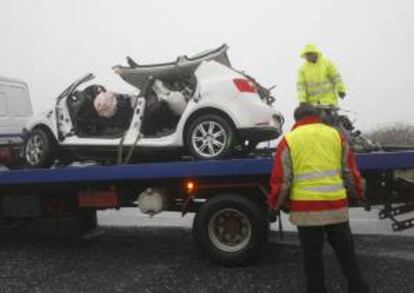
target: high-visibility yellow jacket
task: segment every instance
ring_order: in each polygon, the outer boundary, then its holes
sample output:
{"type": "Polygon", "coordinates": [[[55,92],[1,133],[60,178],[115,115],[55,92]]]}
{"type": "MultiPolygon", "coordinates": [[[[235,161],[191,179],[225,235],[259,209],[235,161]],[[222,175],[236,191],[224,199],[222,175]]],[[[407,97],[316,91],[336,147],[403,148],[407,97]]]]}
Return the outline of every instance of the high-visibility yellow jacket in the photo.
{"type": "Polygon", "coordinates": [[[270,183],[271,189],[268,200],[270,208],[279,208],[288,198],[290,205],[290,220],[293,224],[301,226],[308,226],[332,224],[348,221],[347,198],[347,191],[351,196],[361,199],[363,198],[363,186],[361,177],[355,163],[355,158],[346,141],[340,135],[336,129],[321,123],[320,118],[310,117],[299,121],[291,132],[287,133],[278,146],[275,158],[275,163],[270,183]]]}
{"type": "Polygon", "coordinates": [[[315,45],[309,44],[301,51],[301,56],[304,57],[306,53],[313,52],[319,55],[315,64],[307,61],[301,66],[298,72],[297,90],[300,103],[309,103],[314,105],[318,104],[325,105],[337,105],[338,103],[337,92],[346,92],[346,88],[337,69],[333,63],[322,55],[315,45]]]}

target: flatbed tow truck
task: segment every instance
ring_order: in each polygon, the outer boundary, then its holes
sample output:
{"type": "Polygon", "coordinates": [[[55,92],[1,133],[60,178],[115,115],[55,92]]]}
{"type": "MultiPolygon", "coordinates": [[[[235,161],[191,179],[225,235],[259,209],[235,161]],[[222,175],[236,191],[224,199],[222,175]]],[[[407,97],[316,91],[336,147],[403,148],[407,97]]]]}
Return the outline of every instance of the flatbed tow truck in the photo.
{"type": "MultiPolygon", "coordinates": [[[[85,233],[92,231],[97,225],[96,211],[107,209],[117,209],[134,206],[151,215],[163,211],[173,211],[180,212],[184,215],[189,212],[195,214],[192,230],[195,242],[213,262],[228,266],[241,265],[254,261],[260,253],[268,237],[270,219],[266,203],[268,182],[274,159],[270,156],[232,159],[210,161],[187,161],[104,166],[96,165],[57,167],[48,169],[5,170],[0,172],[0,232],[22,226],[60,234],[72,232],[85,233]],[[69,230],[67,223],[72,223],[69,230]]],[[[357,154],[357,163],[367,183],[367,200],[370,205],[384,205],[378,216],[382,219],[391,219],[393,230],[399,231],[414,227],[414,218],[401,221],[397,220],[397,216],[414,211],[414,184],[407,175],[414,166],[414,151],[400,151],[363,153],[357,154]]]]}

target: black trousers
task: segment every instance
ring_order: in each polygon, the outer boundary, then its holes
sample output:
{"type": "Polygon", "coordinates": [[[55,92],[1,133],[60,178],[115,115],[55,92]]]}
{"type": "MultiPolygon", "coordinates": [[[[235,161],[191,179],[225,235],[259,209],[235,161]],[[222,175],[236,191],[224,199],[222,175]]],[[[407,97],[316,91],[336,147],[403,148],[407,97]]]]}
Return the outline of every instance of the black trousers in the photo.
{"type": "Polygon", "coordinates": [[[369,288],[363,277],[357,262],[355,253],[353,240],[349,224],[349,222],[322,226],[298,226],[299,235],[303,256],[303,261],[307,284],[307,292],[312,293],[322,293],[327,292],[324,283],[324,272],[322,254],[325,236],[326,233],[328,241],[336,254],[342,269],[348,281],[348,292],[357,293],[369,293],[369,288]]]}

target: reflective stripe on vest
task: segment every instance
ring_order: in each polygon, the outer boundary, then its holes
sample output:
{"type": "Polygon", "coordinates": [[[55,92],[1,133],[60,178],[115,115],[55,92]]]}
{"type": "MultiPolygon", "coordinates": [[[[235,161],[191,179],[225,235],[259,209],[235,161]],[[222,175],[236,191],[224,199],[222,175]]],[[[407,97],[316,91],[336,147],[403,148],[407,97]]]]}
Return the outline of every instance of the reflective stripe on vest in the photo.
{"type": "Polygon", "coordinates": [[[341,184],[327,185],[318,186],[310,187],[304,187],[304,190],[320,192],[325,192],[323,193],[332,192],[341,191],[345,188],[344,187],[342,183],[341,184]]]}
{"type": "Polygon", "coordinates": [[[318,82],[306,82],[307,94],[308,92],[309,97],[310,97],[327,94],[330,93],[335,93],[333,81],[329,79],[325,79],[325,80],[318,82]]]}
{"type": "Polygon", "coordinates": [[[309,90],[308,93],[309,97],[312,97],[326,94],[330,93],[334,93],[334,92],[333,88],[324,88],[326,89],[313,90],[309,90]]]}
{"type": "Polygon", "coordinates": [[[329,85],[331,86],[332,85],[332,81],[328,80],[324,80],[326,81],[316,82],[307,82],[306,85],[309,89],[310,88],[324,86],[329,85]]]}
{"type": "Polygon", "coordinates": [[[295,180],[301,180],[314,179],[321,178],[329,176],[341,175],[340,170],[334,169],[335,170],[319,171],[315,172],[311,172],[300,174],[295,177],[295,180]]]}
{"type": "Polygon", "coordinates": [[[342,145],[340,136],[336,130],[323,124],[318,123],[300,126],[285,136],[288,144],[292,160],[292,165],[294,177],[290,195],[291,200],[306,201],[334,201],[346,198],[346,193],[341,175],[342,163],[342,145]]]}

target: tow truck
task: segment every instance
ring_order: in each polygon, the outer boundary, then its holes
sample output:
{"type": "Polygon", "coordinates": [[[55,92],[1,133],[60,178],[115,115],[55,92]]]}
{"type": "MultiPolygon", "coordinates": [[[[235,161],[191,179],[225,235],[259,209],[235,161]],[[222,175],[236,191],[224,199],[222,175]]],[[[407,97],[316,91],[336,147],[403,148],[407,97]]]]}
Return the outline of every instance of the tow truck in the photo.
{"type": "MultiPolygon", "coordinates": [[[[123,165],[97,165],[56,167],[48,169],[0,170],[0,221],[2,232],[20,226],[43,231],[86,233],[92,231],[97,225],[97,211],[108,209],[120,209],[126,207],[139,207],[142,212],[151,215],[164,211],[174,211],[182,214],[195,213],[192,230],[195,242],[213,262],[227,266],[234,266],[247,264],[257,259],[268,238],[270,223],[266,202],[268,181],[273,163],[272,156],[260,156],[234,159],[146,163],[123,165]],[[67,223],[71,223],[69,230],[67,223]]],[[[414,168],[414,150],[404,150],[402,151],[385,151],[357,154],[357,163],[366,181],[367,189],[366,198],[370,205],[384,205],[379,214],[380,219],[390,219],[394,230],[399,231],[414,227],[414,219],[397,220],[399,216],[414,211],[414,183],[410,178],[410,170],[414,168]]],[[[2,152],[2,160],[8,160],[7,153],[2,152]]]]}

